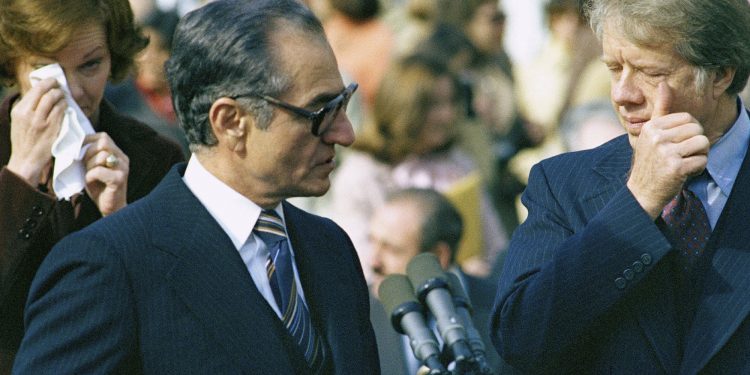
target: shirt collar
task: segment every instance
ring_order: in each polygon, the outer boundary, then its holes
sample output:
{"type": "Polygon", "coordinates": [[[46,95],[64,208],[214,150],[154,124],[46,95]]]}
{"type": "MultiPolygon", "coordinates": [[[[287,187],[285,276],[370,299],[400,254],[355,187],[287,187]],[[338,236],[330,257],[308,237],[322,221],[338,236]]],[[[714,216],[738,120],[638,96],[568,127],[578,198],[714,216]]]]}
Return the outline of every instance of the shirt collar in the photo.
{"type": "MultiPolygon", "coordinates": [[[[188,187],[219,224],[229,237],[237,249],[240,249],[250,236],[262,210],[259,206],[227,185],[204,168],[194,153],[188,163],[183,179],[188,187]]],[[[282,206],[280,202],[274,209],[284,221],[282,206]]]]}
{"type": "Polygon", "coordinates": [[[725,196],[729,196],[735,180],[747,151],[750,140],[750,118],[741,99],[737,98],[737,103],[739,115],[730,129],[711,147],[708,157],[707,169],[715,183],[717,184],[725,196]]]}

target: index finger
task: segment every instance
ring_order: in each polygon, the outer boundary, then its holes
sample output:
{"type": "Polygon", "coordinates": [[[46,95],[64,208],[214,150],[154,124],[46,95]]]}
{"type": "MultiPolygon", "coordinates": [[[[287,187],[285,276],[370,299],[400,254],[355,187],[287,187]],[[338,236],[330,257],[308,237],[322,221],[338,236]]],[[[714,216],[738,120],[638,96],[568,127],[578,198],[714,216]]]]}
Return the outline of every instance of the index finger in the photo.
{"type": "MultiPolygon", "coordinates": [[[[30,110],[34,110],[37,106],[41,98],[47,93],[51,90],[59,87],[58,82],[53,78],[48,78],[38,82],[38,83],[34,85],[26,92],[22,94],[21,101],[18,103],[26,103],[26,105],[30,110]]],[[[62,95],[61,99],[65,97],[62,95]]]]}
{"type": "Polygon", "coordinates": [[[651,119],[653,119],[668,115],[670,112],[673,97],[671,89],[666,82],[663,81],[658,84],[657,89],[656,97],[654,105],[654,109],[652,114],[651,119]]]}

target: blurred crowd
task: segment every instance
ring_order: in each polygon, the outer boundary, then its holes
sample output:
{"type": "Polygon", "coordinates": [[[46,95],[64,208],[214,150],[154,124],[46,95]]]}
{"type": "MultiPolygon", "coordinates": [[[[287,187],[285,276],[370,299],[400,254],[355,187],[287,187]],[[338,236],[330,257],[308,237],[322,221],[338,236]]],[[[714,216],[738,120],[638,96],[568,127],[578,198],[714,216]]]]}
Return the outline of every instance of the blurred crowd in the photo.
{"type": "Polygon", "coordinates": [[[608,72],[598,59],[600,53],[597,41],[582,16],[577,0],[553,0],[536,6],[545,23],[539,33],[545,36],[535,55],[519,63],[505,50],[506,26],[512,16],[498,0],[410,0],[406,1],[348,0],[310,0],[309,5],[320,16],[345,79],[361,83],[360,104],[349,108],[358,135],[354,145],[339,161],[329,193],[321,198],[300,199],[297,203],[334,220],[348,232],[358,250],[367,278],[374,278],[369,221],[375,209],[383,204],[390,191],[408,187],[432,188],[446,195],[459,210],[466,226],[456,259],[468,274],[493,278],[499,274],[499,262],[513,231],[524,216],[517,203],[531,166],[542,159],[567,150],[594,147],[622,133],[608,102],[609,84],[608,72]]]}

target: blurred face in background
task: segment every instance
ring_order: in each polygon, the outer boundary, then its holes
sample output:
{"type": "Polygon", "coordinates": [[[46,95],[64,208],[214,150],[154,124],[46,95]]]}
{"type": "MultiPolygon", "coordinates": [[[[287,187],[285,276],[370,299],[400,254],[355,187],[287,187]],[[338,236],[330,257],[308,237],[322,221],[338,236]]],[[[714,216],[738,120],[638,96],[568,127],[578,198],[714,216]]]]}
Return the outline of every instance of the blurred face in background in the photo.
{"type": "Polygon", "coordinates": [[[455,131],[455,123],[457,119],[457,95],[453,80],[447,75],[436,78],[431,97],[431,101],[429,105],[419,134],[413,148],[414,152],[418,154],[426,154],[442,147],[453,139],[455,131]]]}
{"type": "Polygon", "coordinates": [[[168,87],[164,65],[170,56],[169,51],[165,44],[164,38],[156,31],[152,28],[148,27],[144,27],[144,34],[149,37],[150,42],[146,48],[138,58],[138,84],[150,90],[159,91],[166,91],[168,87]]]}
{"type": "Polygon", "coordinates": [[[501,52],[503,48],[503,41],[505,22],[505,15],[498,7],[497,2],[486,2],[478,7],[466,27],[466,31],[467,35],[471,40],[475,47],[485,54],[492,54],[501,52]]]}
{"type": "Polygon", "coordinates": [[[372,255],[371,264],[373,271],[373,290],[377,291],[380,283],[387,276],[394,273],[405,274],[408,262],[415,256],[420,253],[422,214],[413,203],[393,201],[385,204],[377,208],[371,219],[369,237],[372,248],[372,255]]]}
{"type": "Polygon", "coordinates": [[[576,37],[578,31],[581,24],[579,14],[574,10],[565,10],[567,11],[557,12],[549,15],[549,27],[553,37],[561,41],[568,46],[572,45],[576,37]]]}

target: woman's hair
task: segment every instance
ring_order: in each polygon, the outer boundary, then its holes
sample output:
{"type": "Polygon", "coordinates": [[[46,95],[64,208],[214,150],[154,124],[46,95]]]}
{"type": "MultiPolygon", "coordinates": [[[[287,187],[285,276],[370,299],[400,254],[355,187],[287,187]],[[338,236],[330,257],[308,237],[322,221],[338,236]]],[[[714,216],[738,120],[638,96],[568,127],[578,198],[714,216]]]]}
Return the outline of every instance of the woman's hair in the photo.
{"type": "Polygon", "coordinates": [[[70,40],[74,32],[87,23],[99,23],[104,25],[112,60],[111,77],[112,81],[119,81],[125,77],[133,65],[135,55],[147,45],[148,41],[141,33],[139,28],[135,25],[131,8],[128,0],[0,0],[0,82],[9,85],[15,84],[15,67],[19,58],[26,55],[34,55],[51,56],[63,49],[70,40]]]}
{"type": "Polygon", "coordinates": [[[427,114],[434,101],[433,95],[438,78],[447,76],[453,79],[455,88],[455,78],[449,71],[444,63],[419,55],[411,55],[393,63],[384,77],[376,94],[373,111],[373,121],[366,123],[353,148],[369,153],[380,160],[390,164],[396,163],[409,154],[412,147],[420,133],[427,114]]]}

